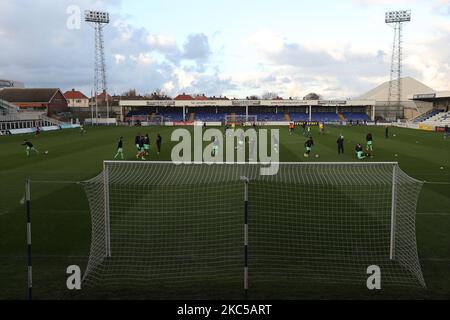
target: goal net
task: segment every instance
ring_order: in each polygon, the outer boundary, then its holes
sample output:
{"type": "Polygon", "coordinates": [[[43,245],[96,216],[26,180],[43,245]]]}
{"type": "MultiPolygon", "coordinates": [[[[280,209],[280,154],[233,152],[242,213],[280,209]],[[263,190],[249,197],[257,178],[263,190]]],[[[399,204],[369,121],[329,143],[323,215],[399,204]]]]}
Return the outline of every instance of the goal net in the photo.
{"type": "Polygon", "coordinates": [[[163,116],[159,115],[142,115],[140,116],[132,116],[128,118],[131,127],[132,126],[159,126],[163,125],[164,121],[164,120],[163,116]]]}
{"type": "Polygon", "coordinates": [[[225,125],[231,125],[246,126],[250,126],[257,123],[258,119],[257,120],[257,115],[240,115],[234,114],[236,115],[226,115],[225,118],[225,125]]]}
{"type": "Polygon", "coordinates": [[[416,204],[423,184],[408,176],[394,163],[282,163],[276,176],[260,176],[261,164],[201,164],[177,165],[170,163],[134,162],[105,162],[103,173],[83,184],[89,201],[92,218],[91,250],[83,284],[91,288],[126,290],[145,290],[145,297],[178,297],[183,294],[211,298],[215,292],[218,297],[241,298],[243,281],[248,281],[249,292],[259,292],[292,286],[303,287],[309,283],[328,285],[341,284],[366,288],[367,267],[374,265],[381,267],[383,288],[412,287],[424,287],[425,283],[418,258],[415,230],[416,204]],[[249,267],[243,272],[244,258],[249,267]],[[248,178],[248,185],[243,182],[242,177],[248,178]],[[247,254],[243,248],[248,243],[247,254]]]}

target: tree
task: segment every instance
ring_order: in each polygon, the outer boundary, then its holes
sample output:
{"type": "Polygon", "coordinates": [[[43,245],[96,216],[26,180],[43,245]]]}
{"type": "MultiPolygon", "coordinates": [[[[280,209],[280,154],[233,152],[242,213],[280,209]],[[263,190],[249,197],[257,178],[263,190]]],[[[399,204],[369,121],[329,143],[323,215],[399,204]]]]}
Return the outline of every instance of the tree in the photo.
{"type": "Polygon", "coordinates": [[[171,100],[171,99],[166,92],[162,89],[159,88],[150,94],[146,94],[145,97],[152,100],[171,100]]]}
{"type": "Polygon", "coordinates": [[[137,96],[136,89],[129,89],[129,90],[122,94],[122,96],[129,97],[135,97],[137,96]]]}
{"type": "Polygon", "coordinates": [[[261,98],[263,100],[275,100],[279,99],[279,95],[277,93],[273,92],[270,92],[268,91],[264,93],[261,98]]]}
{"type": "Polygon", "coordinates": [[[321,99],[320,95],[319,95],[315,93],[310,93],[304,97],[303,100],[319,100],[321,99]]]}

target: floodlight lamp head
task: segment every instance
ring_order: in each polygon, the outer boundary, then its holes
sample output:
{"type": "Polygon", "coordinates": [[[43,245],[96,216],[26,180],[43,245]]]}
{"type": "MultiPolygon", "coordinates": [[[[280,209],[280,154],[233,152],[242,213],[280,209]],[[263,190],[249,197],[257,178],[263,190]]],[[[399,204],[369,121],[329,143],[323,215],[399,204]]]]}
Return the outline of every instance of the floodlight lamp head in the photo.
{"type": "Polygon", "coordinates": [[[396,23],[407,22],[411,21],[411,10],[402,10],[400,11],[394,11],[386,12],[385,17],[385,21],[387,24],[392,23],[396,23]]]}
{"type": "Polygon", "coordinates": [[[92,11],[85,11],[85,21],[88,22],[97,23],[108,24],[110,21],[109,14],[108,12],[92,11]]]}

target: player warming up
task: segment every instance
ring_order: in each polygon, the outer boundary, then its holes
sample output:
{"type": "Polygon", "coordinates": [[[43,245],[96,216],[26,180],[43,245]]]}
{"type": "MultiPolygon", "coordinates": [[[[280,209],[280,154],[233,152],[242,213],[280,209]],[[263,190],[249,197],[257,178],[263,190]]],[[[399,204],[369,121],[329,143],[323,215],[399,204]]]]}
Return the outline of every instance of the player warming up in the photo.
{"type": "Polygon", "coordinates": [[[160,155],[161,151],[162,143],[162,138],[160,134],[158,132],[156,141],[157,151],[157,155],[160,155]]]}
{"type": "Polygon", "coordinates": [[[338,139],[337,141],[338,149],[338,153],[339,155],[344,154],[344,150],[345,140],[343,135],[341,134],[338,139]]]}
{"type": "Polygon", "coordinates": [[[123,147],[123,137],[120,137],[119,141],[118,142],[117,149],[117,153],[114,158],[115,161],[120,155],[121,157],[121,159],[124,160],[123,147]]]}
{"type": "Polygon", "coordinates": [[[140,151],[140,145],[141,135],[139,132],[138,134],[135,138],[135,144],[138,154],[140,151]]]}
{"type": "Polygon", "coordinates": [[[295,126],[294,122],[291,122],[289,125],[289,132],[291,136],[294,134],[295,130],[295,126]]]}
{"type": "Polygon", "coordinates": [[[303,122],[301,126],[302,135],[305,135],[306,133],[306,129],[307,123],[305,122],[303,122]]]}
{"type": "Polygon", "coordinates": [[[363,146],[361,144],[357,144],[355,148],[356,155],[358,159],[358,160],[362,160],[366,158],[366,157],[363,150],[363,146]]]}
{"type": "Polygon", "coordinates": [[[372,156],[373,148],[373,135],[370,133],[368,133],[366,137],[367,144],[366,147],[367,155],[371,157],[374,157],[372,156]]]}
{"type": "Polygon", "coordinates": [[[325,125],[322,121],[320,124],[319,122],[319,131],[320,135],[324,135],[325,133],[325,125]]]}
{"type": "Polygon", "coordinates": [[[218,137],[214,136],[213,139],[213,147],[212,156],[215,157],[219,155],[220,145],[220,143],[218,137]]]}
{"type": "MultiPolygon", "coordinates": [[[[143,136],[139,136],[137,147],[138,151],[136,157],[136,159],[147,160],[144,158],[145,154],[145,149],[144,145],[145,141],[145,137],[143,136]]],[[[137,136],[136,139],[138,138],[137,136]]]]}
{"type": "Polygon", "coordinates": [[[273,149],[274,152],[275,150],[275,153],[279,154],[279,142],[276,136],[274,135],[272,135],[273,149]]]}
{"type": "Polygon", "coordinates": [[[27,157],[29,157],[31,156],[31,152],[33,152],[38,155],[39,153],[39,152],[30,141],[26,140],[24,140],[24,144],[23,142],[22,146],[26,146],[26,151],[27,157]]]}
{"type": "Polygon", "coordinates": [[[145,138],[144,136],[144,145],[145,155],[148,156],[150,155],[150,139],[149,134],[146,134],[145,138]]]}
{"type": "Polygon", "coordinates": [[[305,143],[304,145],[306,149],[306,151],[304,155],[305,158],[309,158],[312,150],[313,145],[314,147],[314,142],[312,138],[313,137],[309,137],[309,138],[305,143]]]}

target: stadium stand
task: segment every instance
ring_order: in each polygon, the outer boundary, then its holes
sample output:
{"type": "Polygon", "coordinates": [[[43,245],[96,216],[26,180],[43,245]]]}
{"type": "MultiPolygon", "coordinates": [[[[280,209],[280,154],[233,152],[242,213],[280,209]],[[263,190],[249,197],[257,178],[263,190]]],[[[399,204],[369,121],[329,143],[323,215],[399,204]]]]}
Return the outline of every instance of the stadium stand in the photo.
{"type": "Polygon", "coordinates": [[[249,113],[249,115],[254,116],[256,116],[258,121],[266,122],[281,121],[285,121],[285,113],[279,112],[278,113],[272,112],[262,112],[258,113],[252,112],[253,113],[249,113]]]}
{"type": "Polygon", "coordinates": [[[442,112],[443,112],[442,110],[434,109],[423,114],[416,118],[415,118],[413,122],[418,123],[424,122],[425,121],[433,117],[442,112]]]}
{"type": "Polygon", "coordinates": [[[215,112],[200,110],[199,110],[195,112],[195,121],[212,122],[223,122],[227,114],[226,112],[215,112]]]}
{"type": "Polygon", "coordinates": [[[299,122],[302,121],[308,121],[309,119],[309,114],[297,112],[291,112],[290,115],[291,121],[299,122]]]}
{"type": "Polygon", "coordinates": [[[450,125],[450,112],[442,112],[433,116],[422,122],[420,123],[438,126],[443,126],[450,125]]]}
{"type": "Polygon", "coordinates": [[[164,111],[157,113],[157,115],[162,116],[164,120],[164,121],[171,122],[182,122],[183,120],[183,113],[180,109],[179,111],[172,110],[170,111],[164,111]]]}
{"type": "Polygon", "coordinates": [[[369,116],[365,113],[350,113],[344,112],[343,115],[347,121],[370,121],[370,120],[369,116]]]}
{"type": "MultiPolygon", "coordinates": [[[[299,122],[304,121],[309,121],[309,114],[302,112],[293,112],[289,113],[281,112],[271,112],[267,111],[263,112],[254,112],[249,112],[249,116],[255,117],[256,115],[258,121],[265,122],[270,122],[293,121],[299,122]]],[[[222,122],[228,116],[234,115],[241,118],[245,116],[245,112],[240,111],[232,113],[233,112],[218,111],[197,109],[195,112],[190,112],[186,117],[187,121],[222,122]]],[[[368,115],[364,113],[351,113],[337,114],[334,112],[318,112],[312,114],[312,121],[326,122],[353,121],[371,121],[368,115]]],[[[160,110],[160,112],[156,115],[164,117],[164,121],[171,122],[179,122],[183,121],[183,115],[181,110],[160,110]]],[[[146,121],[151,114],[145,111],[132,111],[127,114],[126,120],[134,119],[132,120],[146,121]]]]}
{"type": "MultiPolygon", "coordinates": [[[[339,115],[335,113],[331,112],[319,112],[315,113],[312,113],[311,121],[328,122],[336,122],[340,121],[339,115]]],[[[304,113],[300,113],[292,112],[294,113],[290,113],[291,120],[294,121],[309,121],[309,114],[304,113]]]]}

